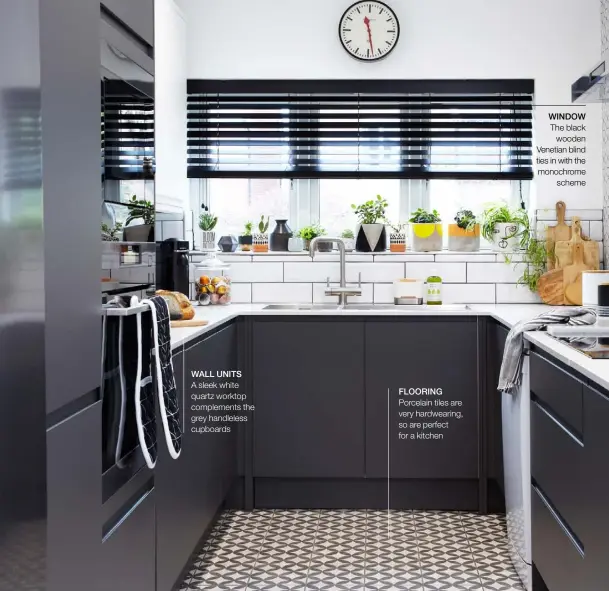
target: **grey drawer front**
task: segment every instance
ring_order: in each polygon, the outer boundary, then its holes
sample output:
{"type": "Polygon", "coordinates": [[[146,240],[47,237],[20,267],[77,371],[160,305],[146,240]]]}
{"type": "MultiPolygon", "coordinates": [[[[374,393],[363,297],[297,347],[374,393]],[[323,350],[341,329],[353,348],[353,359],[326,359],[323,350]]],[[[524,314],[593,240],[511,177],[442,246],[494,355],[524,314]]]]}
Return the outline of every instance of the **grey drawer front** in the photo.
{"type": "Polygon", "coordinates": [[[532,495],[532,543],[533,561],[550,591],[572,591],[586,589],[582,584],[584,580],[584,559],[580,550],[549,507],[540,495],[537,489],[533,486],[532,495]]]}
{"type": "Polygon", "coordinates": [[[549,411],[540,407],[535,401],[531,403],[531,467],[532,477],[571,529],[579,537],[586,527],[586,504],[582,502],[585,491],[584,482],[585,462],[583,445],[564,429],[558,422],[558,417],[552,417],[549,411]]]}
{"type": "Polygon", "coordinates": [[[583,432],[583,383],[536,353],[532,352],[530,358],[530,374],[531,392],[552,409],[555,414],[580,434],[583,432]]]}

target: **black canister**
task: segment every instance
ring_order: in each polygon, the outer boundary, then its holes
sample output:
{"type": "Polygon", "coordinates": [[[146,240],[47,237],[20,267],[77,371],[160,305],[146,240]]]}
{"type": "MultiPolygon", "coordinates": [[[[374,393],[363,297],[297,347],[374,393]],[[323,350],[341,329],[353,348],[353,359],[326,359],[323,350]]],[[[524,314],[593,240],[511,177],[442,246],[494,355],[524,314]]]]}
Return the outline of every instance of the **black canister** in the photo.
{"type": "Polygon", "coordinates": [[[269,250],[274,251],[287,252],[289,239],[293,236],[292,230],[290,228],[287,223],[287,219],[276,219],[276,226],[269,238],[269,250]]]}
{"type": "MultiPolygon", "coordinates": [[[[603,283],[598,285],[598,289],[597,326],[602,327],[609,327],[609,283],[603,283]]],[[[609,339],[605,338],[599,338],[598,342],[602,345],[609,345],[609,339]]]]}

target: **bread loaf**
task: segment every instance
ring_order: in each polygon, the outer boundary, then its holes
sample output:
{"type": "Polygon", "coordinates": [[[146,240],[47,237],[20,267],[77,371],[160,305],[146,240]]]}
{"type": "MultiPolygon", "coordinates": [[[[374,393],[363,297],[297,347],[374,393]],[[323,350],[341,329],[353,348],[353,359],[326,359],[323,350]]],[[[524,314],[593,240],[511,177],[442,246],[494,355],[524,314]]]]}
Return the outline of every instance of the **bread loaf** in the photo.
{"type": "Polygon", "coordinates": [[[183,294],[179,292],[175,292],[164,290],[158,290],[155,294],[164,298],[168,305],[170,316],[170,320],[190,320],[194,318],[195,314],[194,308],[188,298],[183,294]]]}

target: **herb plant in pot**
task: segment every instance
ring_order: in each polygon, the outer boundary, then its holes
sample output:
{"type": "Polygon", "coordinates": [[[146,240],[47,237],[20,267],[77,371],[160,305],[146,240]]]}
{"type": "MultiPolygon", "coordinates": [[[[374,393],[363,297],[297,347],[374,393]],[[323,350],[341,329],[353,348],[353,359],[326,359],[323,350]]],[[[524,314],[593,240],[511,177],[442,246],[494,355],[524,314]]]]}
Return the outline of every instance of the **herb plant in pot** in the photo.
{"type": "Polygon", "coordinates": [[[390,252],[406,252],[406,234],[405,230],[407,226],[407,224],[399,222],[394,223],[388,222],[391,229],[390,236],[390,252]]]}
{"type": "Polygon", "coordinates": [[[129,213],[123,231],[123,240],[127,242],[155,242],[154,234],[155,212],[153,203],[144,199],[138,200],[137,196],[133,195],[130,201],[126,203],[129,213]],[[135,220],[142,220],[143,224],[129,226],[135,220]]]}
{"type": "Polygon", "coordinates": [[[355,249],[355,236],[353,230],[349,229],[345,229],[341,234],[341,238],[343,239],[345,245],[345,249],[348,253],[355,249]]]}
{"type": "Polygon", "coordinates": [[[419,207],[411,216],[409,221],[412,233],[411,238],[412,250],[418,252],[442,251],[443,230],[440,216],[436,209],[430,212],[419,207]]]}
{"type": "Polygon", "coordinates": [[[269,248],[269,239],[268,230],[270,223],[270,216],[265,218],[265,216],[261,214],[261,218],[258,224],[258,233],[253,234],[253,252],[258,253],[264,253],[268,252],[269,248]]]}
{"type": "Polygon", "coordinates": [[[251,251],[253,242],[252,233],[253,224],[250,220],[245,224],[243,234],[239,236],[239,243],[241,251],[251,251]]]}
{"type": "Polygon", "coordinates": [[[206,206],[203,206],[205,213],[201,214],[199,220],[199,227],[202,231],[202,251],[216,251],[216,242],[215,238],[216,234],[214,230],[218,221],[218,217],[211,214],[206,206]]]}
{"type": "Polygon", "coordinates": [[[387,248],[387,241],[385,223],[385,214],[388,203],[381,195],[377,195],[376,200],[370,200],[358,206],[353,203],[352,208],[357,216],[359,222],[356,233],[356,250],[360,252],[384,252],[387,248]]]}
{"type": "MultiPolygon", "coordinates": [[[[320,225],[316,224],[317,225],[307,226],[300,230],[299,235],[303,240],[305,250],[309,250],[311,239],[322,236],[327,232],[320,225]]],[[[317,244],[319,252],[331,252],[333,247],[332,242],[325,242],[321,241],[317,244]]]]}
{"type": "Polygon", "coordinates": [[[526,210],[519,208],[513,209],[505,204],[497,204],[491,206],[484,211],[482,217],[482,236],[491,244],[491,248],[496,252],[500,252],[505,253],[514,252],[527,247],[530,237],[530,224],[528,215],[526,210]]]}
{"type": "Polygon", "coordinates": [[[466,252],[474,252],[480,250],[480,226],[477,222],[476,217],[471,210],[460,209],[455,216],[455,223],[448,225],[448,248],[451,251],[466,252]]]}

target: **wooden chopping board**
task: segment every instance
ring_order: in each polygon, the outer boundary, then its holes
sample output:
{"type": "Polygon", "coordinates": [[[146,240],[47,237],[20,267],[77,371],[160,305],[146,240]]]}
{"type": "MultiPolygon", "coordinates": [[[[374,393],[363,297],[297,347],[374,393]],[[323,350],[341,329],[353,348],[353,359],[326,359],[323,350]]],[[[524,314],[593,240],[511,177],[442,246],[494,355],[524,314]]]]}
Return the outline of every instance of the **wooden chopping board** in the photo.
{"type": "Polygon", "coordinates": [[[171,321],[171,327],[174,328],[199,327],[203,327],[209,324],[209,320],[198,320],[195,319],[191,320],[181,320],[171,321]]]}
{"type": "Polygon", "coordinates": [[[573,248],[573,264],[563,268],[563,283],[566,303],[581,306],[582,304],[582,272],[591,269],[584,262],[584,247],[583,243],[576,243],[573,248]]]}
{"type": "Polygon", "coordinates": [[[572,238],[568,241],[560,241],[555,244],[555,268],[563,268],[573,264],[573,248],[575,244],[582,243],[584,250],[584,262],[592,270],[598,270],[600,266],[599,246],[597,242],[586,239],[582,234],[581,221],[578,217],[574,217],[573,221],[572,238]]]}
{"type": "Polygon", "coordinates": [[[543,302],[549,305],[564,305],[565,301],[563,278],[564,273],[562,269],[554,269],[541,276],[538,282],[538,292],[543,302]]]}
{"type": "MultiPolygon", "coordinates": [[[[560,241],[569,241],[572,236],[572,228],[565,223],[566,209],[566,203],[560,200],[556,205],[557,225],[553,227],[548,227],[546,231],[546,248],[548,253],[553,253],[555,248],[555,244],[560,241]]],[[[552,270],[555,266],[553,258],[550,256],[548,259],[548,269],[552,270]]]]}

